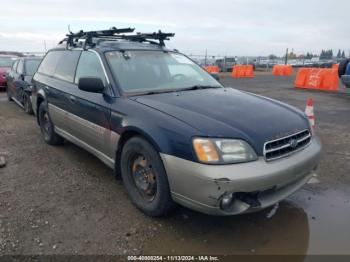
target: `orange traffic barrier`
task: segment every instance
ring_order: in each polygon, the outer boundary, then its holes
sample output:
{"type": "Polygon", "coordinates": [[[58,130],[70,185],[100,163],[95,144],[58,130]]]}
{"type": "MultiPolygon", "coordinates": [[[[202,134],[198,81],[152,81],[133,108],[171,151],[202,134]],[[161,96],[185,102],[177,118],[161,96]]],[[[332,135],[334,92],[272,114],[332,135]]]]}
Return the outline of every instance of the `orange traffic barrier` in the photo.
{"type": "Polygon", "coordinates": [[[295,87],[302,88],[304,87],[306,80],[306,79],[308,75],[312,69],[313,68],[300,68],[297,73],[296,79],[295,82],[295,87]]]}
{"type": "Polygon", "coordinates": [[[246,78],[253,78],[254,76],[254,70],[253,65],[246,65],[245,68],[245,74],[244,74],[246,78]]]}
{"type": "Polygon", "coordinates": [[[275,76],[288,76],[292,75],[292,66],[290,65],[274,65],[273,69],[272,70],[272,74],[275,76]]]}
{"type": "Polygon", "coordinates": [[[234,78],[253,78],[254,76],[254,72],[253,65],[235,65],[233,68],[231,75],[234,78]]]}
{"type": "Polygon", "coordinates": [[[330,91],[338,91],[339,87],[339,79],[337,71],[333,69],[328,69],[306,68],[300,68],[297,74],[295,81],[295,87],[298,88],[314,89],[330,91]]]}
{"type": "Polygon", "coordinates": [[[204,69],[209,73],[219,73],[219,67],[217,66],[205,66],[204,69]]]}

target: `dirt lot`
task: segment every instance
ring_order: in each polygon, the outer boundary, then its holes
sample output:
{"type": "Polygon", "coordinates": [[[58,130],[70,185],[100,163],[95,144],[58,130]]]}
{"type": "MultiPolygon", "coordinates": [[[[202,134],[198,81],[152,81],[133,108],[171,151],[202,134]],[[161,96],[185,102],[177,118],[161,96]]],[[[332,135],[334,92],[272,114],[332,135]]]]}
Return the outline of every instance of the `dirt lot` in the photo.
{"type": "Polygon", "coordinates": [[[49,146],[44,143],[34,117],[26,115],[16,104],[7,101],[4,93],[0,93],[0,155],[5,156],[7,163],[6,167],[0,169],[0,255],[11,254],[196,254],[350,254],[350,231],[349,227],[350,209],[350,91],[343,89],[338,94],[293,89],[293,78],[277,78],[267,75],[260,75],[253,79],[234,80],[229,77],[223,77],[223,84],[247,91],[260,94],[286,102],[301,109],[305,108],[307,98],[314,97],[317,131],[323,143],[323,154],[317,174],[304,188],[276,207],[253,214],[230,217],[213,217],[194,212],[180,207],[172,214],[166,217],[156,219],[147,217],[132,206],[123,188],[122,184],[114,179],[112,172],[97,159],[83,150],[69,143],[58,147],[49,146]]]}

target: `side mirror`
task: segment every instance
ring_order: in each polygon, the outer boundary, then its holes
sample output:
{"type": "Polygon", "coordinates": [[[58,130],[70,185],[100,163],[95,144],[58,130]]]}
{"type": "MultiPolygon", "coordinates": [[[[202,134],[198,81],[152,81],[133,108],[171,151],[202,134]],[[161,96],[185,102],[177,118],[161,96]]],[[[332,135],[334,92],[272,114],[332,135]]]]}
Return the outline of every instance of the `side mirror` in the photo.
{"type": "Polygon", "coordinates": [[[79,89],[87,92],[98,93],[102,93],[105,88],[105,87],[102,80],[100,78],[92,77],[81,77],[79,80],[78,87],[79,89]]]}
{"type": "Polygon", "coordinates": [[[217,73],[210,73],[210,75],[218,81],[220,81],[219,74],[217,73]]]}

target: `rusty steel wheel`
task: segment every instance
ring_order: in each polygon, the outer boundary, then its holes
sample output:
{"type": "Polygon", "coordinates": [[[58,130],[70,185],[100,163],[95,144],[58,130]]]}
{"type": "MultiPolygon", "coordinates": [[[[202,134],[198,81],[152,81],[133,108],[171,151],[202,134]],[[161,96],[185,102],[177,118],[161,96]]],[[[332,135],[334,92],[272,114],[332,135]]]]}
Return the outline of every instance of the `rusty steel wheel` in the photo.
{"type": "Polygon", "coordinates": [[[149,142],[140,137],[136,136],[129,139],[123,147],[121,154],[121,159],[120,163],[121,169],[121,174],[125,189],[134,205],[146,214],[150,216],[161,216],[172,210],[175,205],[171,198],[169,184],[164,166],[159,154],[149,142]]]}
{"type": "Polygon", "coordinates": [[[154,200],[157,190],[157,185],[155,173],[149,160],[146,159],[146,157],[140,154],[135,154],[135,155],[131,160],[130,166],[134,181],[135,185],[142,197],[149,201],[150,201],[154,200]]]}

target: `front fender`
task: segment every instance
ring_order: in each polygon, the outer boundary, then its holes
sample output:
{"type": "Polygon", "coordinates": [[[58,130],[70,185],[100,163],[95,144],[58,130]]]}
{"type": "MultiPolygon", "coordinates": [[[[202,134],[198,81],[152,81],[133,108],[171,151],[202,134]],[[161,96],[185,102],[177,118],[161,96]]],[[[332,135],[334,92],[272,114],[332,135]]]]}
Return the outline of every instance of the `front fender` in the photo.
{"type": "Polygon", "coordinates": [[[155,148],[158,152],[171,155],[192,161],[196,161],[192,148],[192,137],[200,135],[197,130],[180,120],[166,114],[162,112],[127,99],[117,99],[118,108],[123,108],[123,113],[112,110],[111,117],[111,129],[116,132],[122,137],[126,132],[131,131],[135,132],[145,137],[155,148]]]}

